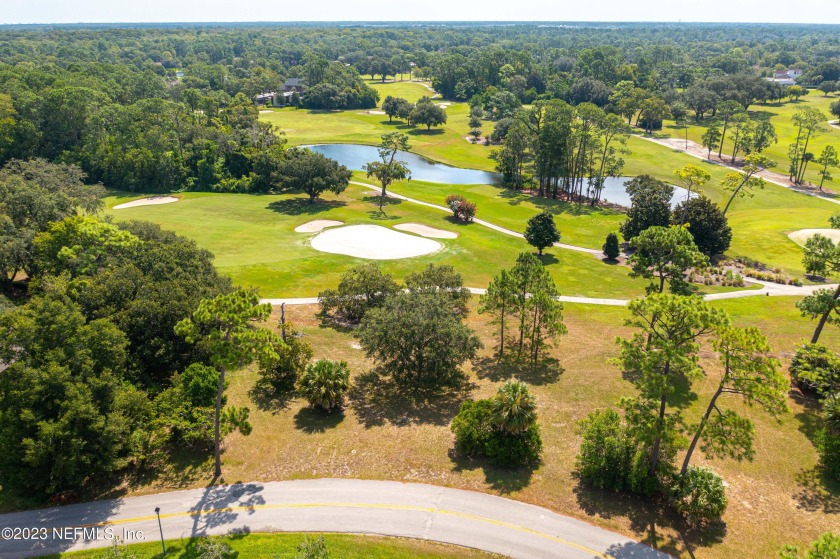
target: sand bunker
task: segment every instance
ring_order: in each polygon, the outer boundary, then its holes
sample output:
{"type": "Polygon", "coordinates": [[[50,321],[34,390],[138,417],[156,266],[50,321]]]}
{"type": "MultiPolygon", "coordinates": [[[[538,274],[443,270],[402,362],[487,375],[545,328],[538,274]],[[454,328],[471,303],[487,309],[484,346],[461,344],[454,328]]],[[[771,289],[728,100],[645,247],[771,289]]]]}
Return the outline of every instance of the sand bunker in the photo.
{"type": "Polygon", "coordinates": [[[120,204],[113,207],[116,210],[142,206],[166,204],[176,202],[180,199],[170,196],[158,196],[156,197],[152,197],[140,199],[125,203],[120,204]]]}
{"type": "Polygon", "coordinates": [[[304,233],[315,232],[319,232],[326,228],[342,225],[344,222],[332,220],[314,220],[303,224],[295,228],[294,231],[304,233]]]}
{"type": "Polygon", "coordinates": [[[807,240],[813,236],[819,234],[832,240],[835,244],[840,243],[840,229],[803,229],[788,234],[789,238],[799,245],[804,246],[807,240]]]}
{"type": "Polygon", "coordinates": [[[272,113],[275,111],[269,110],[259,110],[259,114],[265,114],[272,113]]]}
{"type": "Polygon", "coordinates": [[[323,252],[346,255],[365,259],[390,260],[420,256],[434,252],[443,246],[438,242],[402,233],[376,225],[353,225],[328,230],[320,233],[312,239],[311,244],[312,248],[323,252]]]}
{"type": "Polygon", "coordinates": [[[365,112],[368,114],[379,115],[383,115],[387,114],[383,111],[377,110],[369,110],[365,112]]]}
{"type": "Polygon", "coordinates": [[[406,223],[402,224],[394,225],[394,229],[411,232],[426,237],[433,238],[454,239],[458,237],[457,233],[439,229],[416,223],[406,223]]]}

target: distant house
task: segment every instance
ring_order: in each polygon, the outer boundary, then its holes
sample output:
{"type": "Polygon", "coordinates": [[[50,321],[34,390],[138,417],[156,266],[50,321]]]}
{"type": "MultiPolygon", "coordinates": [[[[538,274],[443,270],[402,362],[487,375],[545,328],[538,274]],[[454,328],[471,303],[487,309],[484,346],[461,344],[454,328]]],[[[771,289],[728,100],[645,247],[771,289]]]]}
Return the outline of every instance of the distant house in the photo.
{"type": "Polygon", "coordinates": [[[294,92],[303,93],[305,88],[300,78],[290,78],[286,80],[283,86],[283,91],[290,94],[294,92]]]}
{"type": "Polygon", "coordinates": [[[796,80],[789,78],[776,78],[778,77],[769,78],[769,77],[764,79],[771,82],[777,83],[784,86],[791,86],[796,85],[796,80]]]}
{"type": "Polygon", "coordinates": [[[182,71],[177,71],[175,74],[177,78],[183,78],[184,76],[184,72],[182,71]]]}
{"type": "Polygon", "coordinates": [[[774,81],[789,80],[794,81],[801,76],[804,72],[800,69],[795,68],[791,69],[774,72],[774,81]]]}
{"type": "Polygon", "coordinates": [[[263,93],[256,95],[255,100],[258,105],[262,105],[270,103],[273,103],[274,95],[275,97],[275,92],[269,92],[267,93],[263,93]]]}

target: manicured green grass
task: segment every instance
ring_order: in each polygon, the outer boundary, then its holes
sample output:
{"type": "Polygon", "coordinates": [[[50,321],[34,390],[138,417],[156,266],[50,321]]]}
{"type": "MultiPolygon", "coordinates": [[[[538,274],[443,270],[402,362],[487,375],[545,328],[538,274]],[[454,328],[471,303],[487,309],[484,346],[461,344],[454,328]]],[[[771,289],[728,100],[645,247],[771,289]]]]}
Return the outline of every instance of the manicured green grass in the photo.
{"type": "MultiPolygon", "coordinates": [[[[825,146],[830,145],[840,149],[840,130],[827,125],[827,120],[836,120],[829,110],[829,105],[839,97],[835,95],[824,96],[820,91],[812,90],[808,96],[794,102],[772,103],[767,105],[757,104],[752,105],[749,110],[752,116],[765,116],[770,118],[776,129],[779,142],[770,146],[763,153],[778,163],[774,170],[787,175],[789,164],[787,153],[788,146],[796,140],[796,129],[792,119],[797,108],[808,106],[821,110],[827,119],[823,126],[827,131],[809,143],[808,150],[817,158],[825,146]]],[[[689,139],[699,143],[706,128],[707,119],[698,126],[691,117],[688,135],[689,139]]],[[[665,122],[664,132],[669,133],[672,137],[683,138],[686,130],[672,122],[665,122]]],[[[818,165],[813,161],[808,167],[806,174],[806,181],[819,185],[818,165]]],[[[826,181],[825,188],[837,191],[840,187],[840,173],[834,171],[834,181],[826,181]]],[[[727,137],[723,147],[723,156],[731,156],[732,143],[727,137]]],[[[712,151],[717,154],[718,148],[712,151]]]]}
{"type": "MultiPolygon", "coordinates": [[[[334,219],[348,224],[371,223],[389,227],[401,222],[417,222],[455,232],[460,236],[455,240],[439,240],[444,246],[443,250],[421,257],[381,262],[382,269],[400,279],[430,263],[449,264],[462,273],[467,286],[485,287],[500,270],[511,266],[520,252],[534,250],[521,239],[502,234],[477,224],[465,225],[452,221],[446,213],[411,203],[390,200],[381,214],[377,208],[377,199],[365,188],[352,184],[341,196],[329,195],[313,206],[298,195],[257,195],[198,193],[186,193],[178,203],[106,211],[116,219],[141,219],[156,222],[166,228],[196,240],[200,246],[213,252],[220,271],[231,276],[237,284],[259,287],[264,297],[295,296],[314,296],[325,288],[337,286],[341,273],[364,260],[315,251],[307,242],[314,235],[292,231],[296,226],[315,219],[334,219]]],[[[626,268],[603,263],[589,254],[551,248],[542,259],[554,277],[561,292],[566,295],[601,297],[629,297],[643,293],[644,282],[629,278],[626,268]]],[[[112,196],[107,201],[108,208],[125,201],[127,197],[112,196]]]]}
{"type": "MultiPolygon", "coordinates": [[[[501,558],[501,556],[485,553],[470,549],[424,541],[401,538],[392,538],[336,534],[325,534],[326,545],[331,557],[338,559],[483,559],[501,558]]],[[[250,534],[239,536],[230,536],[222,538],[238,555],[238,559],[274,559],[291,558],[295,556],[297,547],[306,537],[315,538],[318,534],[277,533],[279,534],[250,534]]],[[[171,540],[167,542],[167,557],[178,559],[194,559],[199,556],[195,547],[196,539],[188,540],[171,540]]],[[[130,551],[136,554],[137,559],[161,559],[160,542],[129,545],[130,551]]],[[[44,559],[94,559],[103,556],[103,549],[63,553],[44,557],[44,559]]]]}
{"type": "MultiPolygon", "coordinates": [[[[469,132],[469,106],[465,103],[452,103],[446,110],[448,124],[428,130],[422,127],[414,128],[401,121],[389,122],[387,115],[371,114],[365,110],[334,111],[330,112],[289,108],[275,109],[272,113],[262,113],[260,118],[276,125],[284,131],[290,144],[295,145],[319,143],[355,143],[373,145],[379,144],[381,135],[391,131],[401,131],[409,136],[411,151],[450,165],[492,171],[496,163],[489,159],[489,148],[482,145],[473,145],[465,139],[469,132]]],[[[414,82],[370,82],[380,93],[382,101],[388,95],[406,98],[413,103],[423,95],[433,95],[424,85],[414,82]]],[[[494,124],[486,120],[481,127],[487,135],[492,131],[494,124]]],[[[436,98],[435,103],[444,102],[436,98]]]]}
{"type": "MultiPolygon", "coordinates": [[[[477,204],[478,213],[476,217],[518,232],[524,232],[528,218],[546,209],[553,214],[562,236],[561,242],[600,250],[608,232],[617,232],[619,225],[627,218],[622,211],[576,204],[534,196],[526,192],[516,191],[493,185],[450,185],[412,180],[397,182],[391,186],[390,191],[423,201],[445,206],[445,199],[449,194],[458,193],[477,204]]],[[[355,180],[373,184],[362,172],[355,172],[355,180]]]]}
{"type": "MultiPolygon", "coordinates": [[[[494,164],[487,146],[470,144],[463,139],[467,132],[468,109],[465,103],[453,103],[447,110],[450,122],[432,135],[421,130],[412,130],[401,124],[388,124],[386,116],[366,114],[363,110],[320,113],[285,108],[262,116],[286,129],[291,144],[326,142],[376,144],[381,133],[399,128],[410,134],[413,151],[441,162],[474,169],[493,170],[494,164]]],[[[765,190],[757,193],[754,198],[736,199],[728,214],[734,233],[730,255],[748,257],[797,276],[804,274],[801,248],[787,238],[787,234],[798,229],[825,227],[829,216],[840,210],[840,206],[768,183],[765,190]]],[[[599,249],[607,234],[616,230],[624,218],[619,212],[578,206],[559,201],[537,198],[488,185],[442,185],[412,181],[393,185],[392,191],[430,202],[441,203],[447,194],[459,192],[478,203],[478,216],[515,230],[523,231],[527,219],[542,209],[548,209],[554,213],[565,242],[599,249]]],[[[729,195],[719,184],[729,170],[720,166],[704,162],[673,149],[636,137],[631,137],[627,144],[632,154],[625,157],[624,175],[650,174],[663,180],[674,182],[673,171],[690,163],[703,166],[713,178],[703,189],[704,193],[723,206],[729,195]]],[[[421,84],[409,82],[374,84],[382,95],[412,96],[412,91],[420,96],[429,92],[421,84]]],[[[788,120],[795,104],[785,104],[775,109],[782,113],[776,120],[788,120]]],[[[829,101],[819,97],[810,97],[805,101],[825,110],[829,101]]],[[[819,141],[840,138],[840,131],[833,130],[819,141]]],[[[783,139],[775,149],[786,150],[783,139]]],[[[489,132],[492,122],[485,125],[489,132]]]]}

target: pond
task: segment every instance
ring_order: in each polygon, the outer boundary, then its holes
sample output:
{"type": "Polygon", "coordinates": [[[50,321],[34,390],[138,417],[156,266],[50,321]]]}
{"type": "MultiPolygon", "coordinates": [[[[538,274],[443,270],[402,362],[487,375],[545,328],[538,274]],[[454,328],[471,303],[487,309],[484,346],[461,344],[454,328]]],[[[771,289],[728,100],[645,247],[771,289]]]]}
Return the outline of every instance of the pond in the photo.
{"type": "MultiPolygon", "coordinates": [[[[413,153],[400,151],[396,158],[407,163],[413,180],[446,184],[498,184],[500,180],[500,174],[477,170],[460,168],[434,162],[413,153]]],[[[316,145],[303,146],[335,160],[352,170],[362,170],[362,166],[369,162],[379,159],[378,148],[374,146],[350,144],[320,144],[316,145]]]]}
{"type": "MultiPolygon", "coordinates": [[[[437,183],[458,185],[477,184],[501,184],[501,176],[497,173],[455,167],[431,161],[413,153],[400,151],[397,158],[406,162],[414,180],[437,183]]],[[[303,146],[335,160],[352,170],[362,170],[362,166],[379,158],[378,149],[374,146],[351,144],[319,144],[303,146]]],[[[623,184],[632,177],[607,178],[600,199],[616,204],[629,207],[630,199],[623,184]]],[[[687,190],[674,186],[673,206],[686,199],[687,190]]]]}

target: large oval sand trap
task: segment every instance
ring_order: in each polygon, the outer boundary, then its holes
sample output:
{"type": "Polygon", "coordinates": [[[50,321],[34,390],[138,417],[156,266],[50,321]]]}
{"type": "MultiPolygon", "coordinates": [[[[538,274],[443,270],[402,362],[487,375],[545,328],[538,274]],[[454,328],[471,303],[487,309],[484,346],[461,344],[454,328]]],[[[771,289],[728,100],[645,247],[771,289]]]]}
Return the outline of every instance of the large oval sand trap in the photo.
{"type": "Polygon", "coordinates": [[[453,239],[457,238],[457,233],[439,229],[416,223],[405,223],[396,225],[395,224],[394,228],[402,231],[406,231],[420,235],[424,237],[434,238],[453,239]]]}
{"type": "Polygon", "coordinates": [[[120,204],[113,207],[114,210],[143,206],[166,204],[176,202],[180,199],[170,196],[157,196],[155,197],[150,197],[136,200],[120,204]]]}
{"type": "Polygon", "coordinates": [[[336,226],[343,225],[344,222],[332,220],[314,220],[303,224],[295,228],[294,231],[303,233],[316,232],[322,231],[323,229],[336,226]]]}
{"type": "Polygon", "coordinates": [[[817,234],[827,237],[832,240],[835,244],[840,243],[840,229],[803,229],[801,230],[795,231],[789,234],[789,238],[799,245],[804,246],[809,238],[817,234]]]}
{"type": "Polygon", "coordinates": [[[440,249],[442,245],[435,241],[406,234],[376,225],[364,224],[366,225],[354,225],[326,230],[320,233],[312,239],[311,244],[312,248],[323,252],[346,255],[365,259],[388,260],[415,257],[431,253],[440,249]]]}

